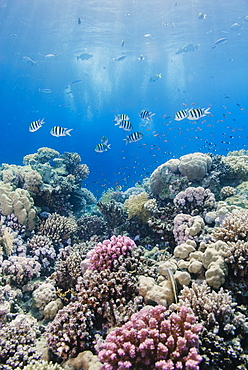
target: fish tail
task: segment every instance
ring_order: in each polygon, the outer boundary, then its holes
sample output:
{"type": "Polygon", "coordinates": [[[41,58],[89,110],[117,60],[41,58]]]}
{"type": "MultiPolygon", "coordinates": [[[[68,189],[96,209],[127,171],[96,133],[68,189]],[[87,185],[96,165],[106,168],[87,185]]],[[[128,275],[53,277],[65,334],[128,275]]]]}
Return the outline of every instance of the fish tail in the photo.
{"type": "Polygon", "coordinates": [[[206,109],[204,109],[204,114],[206,115],[207,114],[211,114],[211,112],[209,112],[210,107],[206,109]]]}
{"type": "Polygon", "coordinates": [[[108,144],[107,147],[107,149],[111,149],[111,144],[108,144]]]}
{"type": "Polygon", "coordinates": [[[123,139],[125,142],[125,144],[128,144],[128,139],[123,139]]]}
{"type": "Polygon", "coordinates": [[[66,131],[65,129],[65,134],[71,136],[70,131],[74,130],[72,129],[67,129],[66,131]]]}

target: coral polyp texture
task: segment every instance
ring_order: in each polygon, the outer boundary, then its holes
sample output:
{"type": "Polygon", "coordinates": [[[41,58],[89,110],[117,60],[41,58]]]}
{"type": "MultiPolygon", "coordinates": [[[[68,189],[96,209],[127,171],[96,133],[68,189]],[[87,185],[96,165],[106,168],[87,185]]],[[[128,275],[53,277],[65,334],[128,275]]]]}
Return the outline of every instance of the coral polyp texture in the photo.
{"type": "Polygon", "coordinates": [[[201,357],[198,353],[199,340],[198,333],[202,330],[202,326],[196,323],[196,319],[194,315],[190,313],[188,307],[182,306],[178,313],[174,312],[167,314],[164,306],[159,305],[155,307],[144,308],[139,312],[134,314],[128,322],[121,327],[114,330],[108,334],[102,349],[99,353],[99,358],[103,365],[102,370],[137,369],[158,369],[162,370],[171,369],[177,369],[198,370],[201,357]]]}
{"type": "Polygon", "coordinates": [[[89,269],[95,269],[99,271],[106,269],[111,269],[115,268],[116,269],[119,264],[119,258],[124,257],[130,255],[130,251],[135,245],[134,241],[128,237],[122,236],[113,236],[109,239],[97,244],[91,253],[89,262],[90,262],[89,269]]]}

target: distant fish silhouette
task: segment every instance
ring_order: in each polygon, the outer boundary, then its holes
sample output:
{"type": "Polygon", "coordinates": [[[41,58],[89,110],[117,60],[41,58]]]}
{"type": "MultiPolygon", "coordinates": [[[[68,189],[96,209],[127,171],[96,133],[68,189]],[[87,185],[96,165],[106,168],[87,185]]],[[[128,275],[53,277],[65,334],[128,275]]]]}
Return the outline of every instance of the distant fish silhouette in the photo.
{"type": "Polygon", "coordinates": [[[82,60],[87,60],[93,57],[93,55],[89,53],[82,53],[81,55],[77,56],[77,60],[81,59],[82,60]]]}
{"type": "Polygon", "coordinates": [[[213,44],[212,48],[216,48],[217,45],[222,44],[227,42],[229,40],[226,38],[221,38],[219,39],[213,43],[213,44]]]}

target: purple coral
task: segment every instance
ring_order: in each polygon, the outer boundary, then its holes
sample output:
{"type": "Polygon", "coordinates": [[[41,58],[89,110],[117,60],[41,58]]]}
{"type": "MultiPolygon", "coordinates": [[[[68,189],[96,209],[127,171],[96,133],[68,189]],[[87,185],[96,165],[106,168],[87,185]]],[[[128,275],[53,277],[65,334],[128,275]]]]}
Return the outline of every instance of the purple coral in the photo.
{"type": "Polygon", "coordinates": [[[98,271],[105,269],[112,269],[118,265],[118,261],[121,257],[129,255],[130,250],[135,246],[136,246],[133,240],[128,237],[118,235],[120,236],[113,236],[108,240],[104,240],[101,244],[101,242],[96,245],[91,253],[90,258],[90,269],[94,269],[98,271]]]}
{"type": "Polygon", "coordinates": [[[139,312],[132,315],[130,321],[109,333],[106,339],[102,350],[98,353],[99,360],[103,363],[102,370],[111,370],[138,369],[149,369],[172,370],[176,369],[195,370],[199,369],[198,365],[202,358],[198,353],[197,348],[199,343],[198,334],[202,329],[201,324],[195,324],[196,318],[189,310],[186,306],[182,306],[179,313],[173,312],[170,315],[164,306],[159,305],[150,309],[144,308],[139,312]]]}

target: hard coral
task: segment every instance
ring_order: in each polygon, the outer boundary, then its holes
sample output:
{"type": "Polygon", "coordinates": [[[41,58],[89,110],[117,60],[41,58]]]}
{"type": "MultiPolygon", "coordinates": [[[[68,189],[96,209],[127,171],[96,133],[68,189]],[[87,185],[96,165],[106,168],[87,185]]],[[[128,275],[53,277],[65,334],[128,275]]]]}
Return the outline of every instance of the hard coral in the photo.
{"type": "Polygon", "coordinates": [[[148,201],[148,196],[146,192],[143,192],[137,195],[131,195],[125,202],[123,208],[125,210],[127,210],[129,219],[136,217],[142,221],[143,223],[147,223],[148,220],[151,213],[150,212],[145,206],[145,205],[148,201]]]}
{"type": "Polygon", "coordinates": [[[77,229],[77,225],[74,219],[65,217],[66,216],[61,216],[56,213],[54,213],[49,217],[40,225],[39,230],[39,234],[44,235],[49,238],[55,243],[60,243],[64,240],[68,239],[77,229]]]}
{"type": "Polygon", "coordinates": [[[214,209],[215,205],[215,197],[213,193],[209,189],[205,189],[199,186],[200,187],[189,187],[183,191],[179,192],[174,199],[174,204],[179,212],[182,212],[193,216],[201,214],[202,215],[209,211],[214,209]]]}
{"type": "Polygon", "coordinates": [[[220,227],[215,228],[213,234],[216,239],[221,240],[227,242],[227,241],[232,242],[236,242],[239,240],[248,241],[248,210],[244,209],[234,209],[231,214],[228,214],[224,219],[220,226],[220,227]]]}
{"type": "Polygon", "coordinates": [[[145,308],[139,312],[134,314],[129,321],[121,327],[114,330],[108,334],[102,349],[99,353],[99,359],[103,364],[102,370],[146,369],[158,369],[162,370],[171,369],[177,369],[198,370],[201,357],[198,353],[197,349],[199,342],[197,334],[201,331],[202,327],[200,324],[195,324],[196,320],[195,316],[189,313],[189,309],[185,306],[181,307],[179,314],[174,312],[169,315],[166,312],[166,308],[160,305],[149,309],[145,308]]]}

